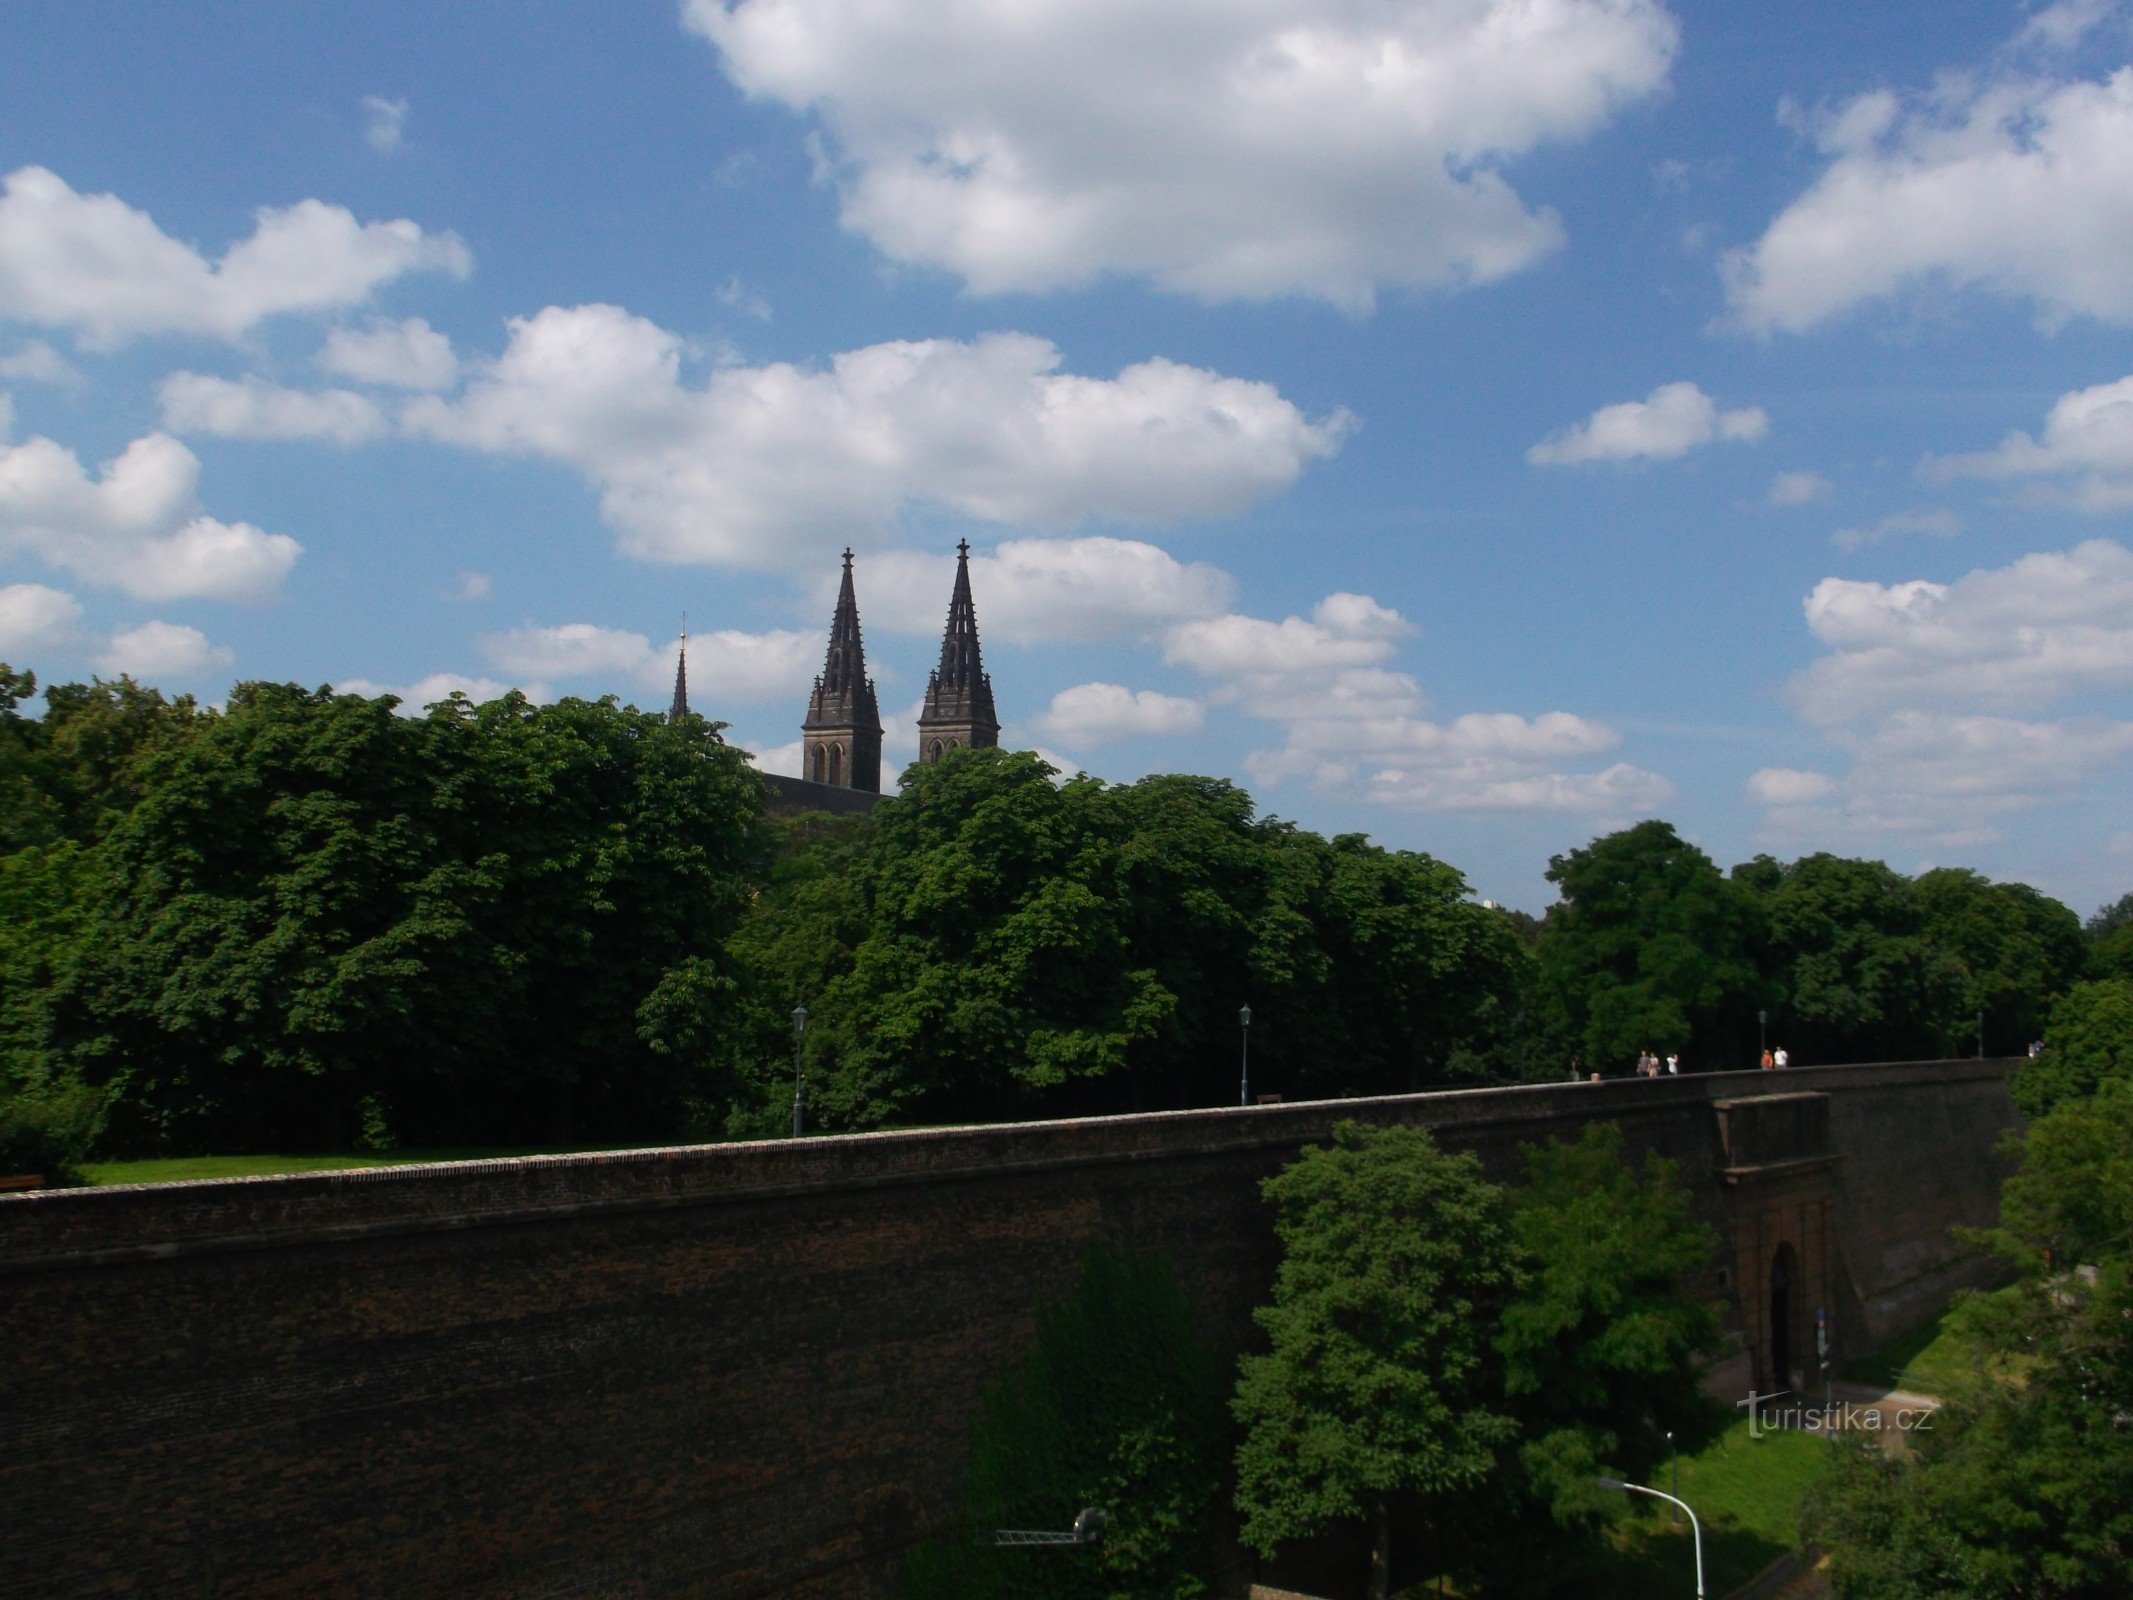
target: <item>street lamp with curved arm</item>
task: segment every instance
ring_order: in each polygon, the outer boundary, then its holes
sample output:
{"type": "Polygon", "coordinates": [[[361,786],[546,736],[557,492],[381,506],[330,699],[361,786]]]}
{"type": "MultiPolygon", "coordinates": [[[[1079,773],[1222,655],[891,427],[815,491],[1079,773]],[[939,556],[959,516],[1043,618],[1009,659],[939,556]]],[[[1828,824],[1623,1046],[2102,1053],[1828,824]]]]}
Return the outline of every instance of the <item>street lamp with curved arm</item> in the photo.
{"type": "Polygon", "coordinates": [[[1647,1487],[1612,1478],[1601,1477],[1595,1480],[1600,1487],[1627,1492],[1643,1494],[1667,1501],[1679,1507],[1689,1516],[1694,1540],[1697,1600],[1704,1600],[1705,1592],[1700,1523],[1686,1502],[1670,1494],[1647,1487]]]}

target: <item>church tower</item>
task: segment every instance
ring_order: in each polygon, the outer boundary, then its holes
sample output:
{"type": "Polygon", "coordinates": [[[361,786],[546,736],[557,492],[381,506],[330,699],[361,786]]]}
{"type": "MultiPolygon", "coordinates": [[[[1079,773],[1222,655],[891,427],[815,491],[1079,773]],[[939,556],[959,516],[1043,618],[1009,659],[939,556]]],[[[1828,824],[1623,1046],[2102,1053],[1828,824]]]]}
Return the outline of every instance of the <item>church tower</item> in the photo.
{"type": "Polygon", "coordinates": [[[993,747],[998,745],[999,729],[990,681],[983,667],[968,570],[968,542],[958,544],[958,566],[939,664],[930,677],[919,722],[920,760],[926,763],[938,762],[947,750],[962,747],[993,747]]]}
{"type": "Polygon", "coordinates": [[[853,552],[845,549],[842,582],[833,619],[824,671],[815,681],[803,729],[803,776],[812,782],[879,794],[882,732],[873,682],[867,677],[853,582],[853,552]]]}

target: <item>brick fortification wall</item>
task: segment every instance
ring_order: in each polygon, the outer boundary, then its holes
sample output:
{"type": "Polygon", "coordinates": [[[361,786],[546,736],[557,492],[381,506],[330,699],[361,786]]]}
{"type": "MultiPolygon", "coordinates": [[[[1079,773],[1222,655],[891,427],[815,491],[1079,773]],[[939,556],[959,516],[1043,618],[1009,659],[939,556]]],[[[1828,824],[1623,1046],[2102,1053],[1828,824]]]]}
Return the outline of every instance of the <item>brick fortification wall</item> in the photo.
{"type": "MultiPolygon", "coordinates": [[[[883,1596],[902,1547],[945,1515],[980,1392],[1025,1346],[1038,1300],[1068,1284],[1093,1236],[1169,1251],[1213,1338],[1239,1349],[1271,1273],[1273,1245],[1256,1183],[1342,1118],[1423,1123],[1509,1177],[1518,1146],[1601,1116],[1678,1161],[1715,1224],[1742,1238],[1744,1207],[1793,1205],[1797,1183],[1746,1201],[1730,1186],[1713,1103],[1779,1088],[1770,1075],[1735,1074],[359,1172],[0,1197],[0,1594],[32,1596],[883,1596]]],[[[2002,1061],[1792,1070],[1782,1089],[1827,1094],[1840,1326],[1881,1336],[1932,1310],[1979,1269],[1947,1239],[1949,1225],[1989,1223],[2002,1169],[1994,1145],[2013,1120],[2002,1061]]]]}

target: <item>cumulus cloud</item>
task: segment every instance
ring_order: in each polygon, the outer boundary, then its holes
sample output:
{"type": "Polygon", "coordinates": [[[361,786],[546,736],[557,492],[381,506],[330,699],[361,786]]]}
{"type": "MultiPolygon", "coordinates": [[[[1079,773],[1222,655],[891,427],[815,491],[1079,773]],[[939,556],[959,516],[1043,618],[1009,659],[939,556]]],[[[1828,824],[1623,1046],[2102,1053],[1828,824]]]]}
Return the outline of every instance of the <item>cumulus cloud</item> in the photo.
{"type": "Polygon", "coordinates": [[[1272,784],[1300,778],[1327,792],[1422,810],[1555,810],[1623,815],[1658,804],[1673,792],[1663,778],[1620,762],[1595,772],[1561,770],[1613,750],[1619,736],[1605,725],[1559,711],[1530,718],[1507,713],[1468,713],[1442,723],[1425,718],[1427,702],[1414,678],[1385,666],[1410,627],[1397,612],[1362,594],[1327,596],[1308,618],[1292,616],[1278,622],[1236,614],[1178,626],[1165,637],[1165,657],[1213,679],[1212,697],[1283,727],[1286,740],[1279,748],[1255,751],[1245,763],[1255,781],[1272,784]]]}
{"type": "Polygon", "coordinates": [[[80,387],[85,381],[81,372],[49,344],[39,339],[26,342],[9,355],[0,358],[0,378],[70,388],[80,387]]]}
{"type": "MultiPolygon", "coordinates": [[[[1076,642],[1145,635],[1177,621],[1221,614],[1235,595],[1234,579],[1209,563],[1182,563],[1153,544],[1104,536],[1008,540],[993,551],[971,556],[972,581],[984,638],[1018,644],[1076,642]]],[[[858,574],[862,615],[868,625],[900,633],[937,634],[943,625],[955,567],[952,555],[890,550],[867,559],[858,574]]],[[[826,577],[820,599],[827,606],[835,581],[826,577]]]]}
{"type": "Polygon", "coordinates": [[[234,339],[268,316],[359,305],[384,285],[412,272],[437,271],[464,277],[471,265],[466,247],[452,234],[430,234],[408,219],[360,224],[347,209],[309,198],[287,208],[261,208],[253,232],[212,262],[115,196],[80,194],[46,168],[21,168],[0,183],[0,317],[71,328],[96,347],[112,347],[140,334],[181,333],[234,339]]]}
{"type": "Polygon", "coordinates": [[[19,666],[36,653],[65,647],[71,640],[83,609],[71,594],[31,582],[0,586],[0,659],[19,666]]]}
{"type": "Polygon", "coordinates": [[[1437,288],[1502,278],[1557,247],[1564,235],[1553,211],[1528,207],[1500,171],[1510,157],[1593,134],[1619,109],[1664,87],[1679,29],[1659,0],[1423,0],[1394,7],[1358,7],[1341,0],[1248,0],[1226,5],[1152,6],[1136,0],[1041,0],[1025,5],[944,7],[921,0],[685,0],[686,22],[718,46],[724,70],[742,90],[820,119],[823,175],[839,189],[843,222],[895,260],[944,267],[980,293],[1063,288],[1122,273],[1211,300],[1302,295],[1365,311],[1380,288],[1437,288]]]}
{"type": "Polygon", "coordinates": [[[1891,538],[1915,534],[1937,537],[1951,537],[1962,530],[1962,521],[1947,510],[1927,510],[1914,508],[1892,513],[1868,525],[1839,529],[1832,534],[1832,544],[1840,550],[1853,551],[1891,538]]]}
{"type": "Polygon", "coordinates": [[[1093,519],[1150,524],[1232,515],[1288,487],[1310,462],[1333,455],[1354,424],[1344,411],[1313,422],[1270,386],[1157,359],[1134,364],[1108,380],[1063,373],[1055,346],[1020,334],[879,344],[837,356],[826,371],[781,364],[715,368],[700,388],[681,381],[682,342],[649,322],[608,305],[548,309],[514,323],[507,348],[453,400],[426,396],[407,405],[410,430],[471,448],[544,455],[570,463],[601,489],[603,511],[629,553],[649,559],[775,569],[811,565],[842,543],[880,543],[903,516],[935,507],[1023,529],[1061,532],[1093,519]]]}
{"type": "Polygon", "coordinates": [[[1831,652],[1793,679],[1786,692],[1794,707],[1813,723],[1836,724],[1897,708],[1959,705],[1994,710],[2035,709],[2079,692],[2133,685],[2133,553],[2110,541],[2094,540],[2063,553],[2033,553],[2003,568],[1975,571],[1949,584],[1918,580],[1888,585],[1831,577],[1820,582],[1804,602],[1809,629],[1831,652]]]}
{"type": "Polygon", "coordinates": [[[1039,732],[1070,747],[1079,748],[1136,735],[1180,735],[1196,733],[1204,727],[1204,709],[1197,701],[1152,690],[1137,691],[1112,683],[1094,682],[1070,687],[1055,694],[1047,711],[1036,720],[1039,732]]]}
{"type": "Polygon", "coordinates": [[[370,399],[348,390],[300,391],[250,376],[235,380],[180,370],[167,376],[158,390],[164,426],[174,432],[246,439],[322,439],[349,444],[375,439],[388,430],[386,417],[370,399]]]}
{"type": "Polygon", "coordinates": [[[198,461],[184,445],[164,433],[140,437],[92,478],[72,452],[43,437],[0,452],[0,549],[27,552],[82,578],[149,600],[201,597],[236,599],[259,597],[277,587],[302,551],[296,540],[243,523],[225,523],[200,513],[197,499],[198,461]]]}
{"type": "Polygon", "coordinates": [[[2025,66],[2018,51],[1983,76],[1945,76],[1921,96],[1878,88],[1815,118],[1811,131],[1830,163],[1809,189],[1779,214],[1756,244],[1728,255],[1724,268],[1728,296],[1740,324],[1759,333],[1803,331],[1860,305],[1933,281],[2032,302],[2047,324],[2080,315],[2121,326],[2133,319],[2133,68],[2122,68],[2100,81],[2072,81],[2025,66]]]}
{"type": "Polygon", "coordinates": [[[1793,678],[1785,691],[1795,710],[1852,759],[1848,773],[1828,791],[1795,783],[1800,774],[1761,772],[1750,782],[1750,795],[1790,824],[1861,834],[1910,833],[1948,844],[1989,841],[1997,816],[2077,792],[2133,753],[2133,721],[2095,715],[2035,716],[2067,701],[2133,685],[2133,552],[2099,539],[2063,553],[2038,553],[1946,583],[1918,580],[1888,585],[1829,578],[1806,599],[1807,625],[1829,653],[1793,678]]]}
{"type": "Polygon", "coordinates": [[[1659,386],[1646,400],[1621,402],[1600,408],[1585,422],[1553,435],[1528,449],[1527,460],[1536,465],[1574,465],[1605,461],[1672,460],[1714,440],[1754,441],[1768,433],[1768,414],[1756,407],[1723,411],[1693,382],[1676,382],[1659,386]]]}
{"type": "Polygon", "coordinates": [[[1769,504],[1788,507],[1808,504],[1827,497],[1835,487],[1826,476],[1813,470],[1780,472],[1773,479],[1768,492],[1769,504]]]}
{"type": "Polygon", "coordinates": [[[230,650],[215,646],[196,628],[159,621],[153,621],[115,635],[96,657],[96,667],[106,674],[127,676],[146,683],[193,679],[227,668],[235,658],[230,650]]]}
{"type": "Polygon", "coordinates": [[[500,698],[516,689],[537,704],[552,698],[546,685],[535,682],[512,684],[490,678],[438,671],[403,686],[388,685],[359,677],[344,678],[335,687],[338,692],[368,697],[393,696],[400,702],[396,709],[401,716],[418,717],[431,705],[459,694],[478,704],[500,698]]]}
{"type": "MultiPolygon", "coordinates": [[[[656,649],[644,634],[585,623],[553,626],[525,626],[481,640],[482,651],[494,666],[523,680],[602,679],[617,693],[628,684],[652,693],[671,688],[677,664],[679,642],[656,649]]],[[[727,630],[691,636],[688,641],[690,695],[693,708],[717,717],[721,705],[788,698],[804,693],[819,665],[817,641],[790,629],[751,633],[727,630]]]]}
{"type": "Polygon", "coordinates": [[[458,362],[448,337],[421,318],[409,318],[394,322],[374,321],[361,330],[338,326],[329,331],[318,362],[326,371],[367,384],[422,391],[445,390],[457,382],[458,362]]]}
{"type": "Polygon", "coordinates": [[[1745,789],[1747,799],[1752,803],[1765,806],[1785,806],[1809,804],[1825,800],[1836,792],[1837,785],[1831,777],[1819,771],[1784,768],[1764,768],[1751,775],[1745,789]]]}
{"type": "Polygon", "coordinates": [[[2133,507],[2133,376],[2061,395],[2049,411],[2040,439],[2015,430],[1995,450],[1926,460],[1922,474],[1934,482],[1961,478],[2050,480],[2059,490],[2057,497],[2087,511],[2106,512],[2133,507]]]}
{"type": "Polygon", "coordinates": [[[402,143],[409,104],[406,99],[391,100],[375,95],[366,95],[362,102],[365,118],[365,139],[372,149],[382,155],[395,154],[402,143]]]}

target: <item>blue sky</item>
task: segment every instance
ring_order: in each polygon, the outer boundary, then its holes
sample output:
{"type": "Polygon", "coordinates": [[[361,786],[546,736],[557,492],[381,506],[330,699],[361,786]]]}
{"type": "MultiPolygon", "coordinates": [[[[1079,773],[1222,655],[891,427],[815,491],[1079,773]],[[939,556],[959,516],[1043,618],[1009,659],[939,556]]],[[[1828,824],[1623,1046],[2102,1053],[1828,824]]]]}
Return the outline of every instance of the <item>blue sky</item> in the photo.
{"type": "Polygon", "coordinates": [[[1722,862],[1824,848],[2026,879],[2086,910],[2133,885],[2133,552],[2133,20],[2120,5],[1976,3],[1753,7],[1632,0],[1242,0],[1156,8],[1130,0],[712,0],[463,6],[231,4],[184,8],[27,0],[0,13],[0,656],[54,681],[120,671],[213,700],[247,677],[430,695],[503,686],[664,703],[679,613],[690,615],[692,698],[772,767],[788,767],[847,542],[897,769],[945,610],[954,542],[971,539],[979,617],[1008,739],[1112,779],[1179,769],[1233,775],[1277,814],[1443,855],[1492,897],[1538,910],[1548,856],[1643,815],[1667,816],[1722,862]]]}

